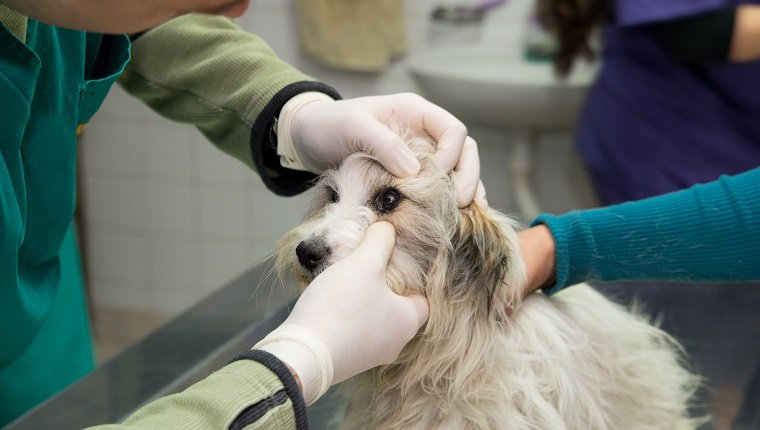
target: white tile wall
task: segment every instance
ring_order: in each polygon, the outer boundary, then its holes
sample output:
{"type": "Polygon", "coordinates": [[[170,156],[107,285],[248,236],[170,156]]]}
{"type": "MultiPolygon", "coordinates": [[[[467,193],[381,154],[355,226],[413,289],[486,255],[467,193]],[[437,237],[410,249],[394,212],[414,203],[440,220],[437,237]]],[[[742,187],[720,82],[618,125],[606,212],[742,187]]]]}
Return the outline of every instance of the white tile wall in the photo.
{"type": "MultiPolygon", "coordinates": [[[[280,198],[268,192],[256,175],[236,160],[215,149],[191,126],[175,124],[161,118],[116,87],[85,131],[81,147],[84,169],[83,173],[89,276],[95,305],[174,315],[270,254],[281,235],[300,221],[308,202],[308,194],[292,198],[280,198]]],[[[401,59],[383,74],[356,74],[326,69],[303,57],[298,50],[296,25],[291,2],[279,0],[252,0],[250,10],[239,21],[242,27],[264,37],[285,61],[337,88],[346,98],[415,90],[401,59]]],[[[480,26],[460,28],[431,23],[427,18],[433,6],[445,2],[438,0],[409,0],[406,8],[411,51],[442,44],[483,42],[510,44],[519,43],[524,18],[531,6],[530,0],[512,0],[509,5],[495,11],[480,26]]],[[[541,201],[548,210],[559,211],[592,204],[583,173],[567,136],[545,138],[538,152],[543,166],[536,178],[541,201]]],[[[484,180],[491,205],[509,211],[512,207],[504,166],[509,156],[504,137],[488,130],[470,129],[480,146],[484,180]]]]}

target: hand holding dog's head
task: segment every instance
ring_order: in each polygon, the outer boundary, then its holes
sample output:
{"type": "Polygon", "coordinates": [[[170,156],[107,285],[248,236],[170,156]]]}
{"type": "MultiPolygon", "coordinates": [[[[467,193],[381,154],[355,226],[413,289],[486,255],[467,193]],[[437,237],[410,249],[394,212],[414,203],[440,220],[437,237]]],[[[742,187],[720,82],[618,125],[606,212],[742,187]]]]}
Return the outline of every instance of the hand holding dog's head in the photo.
{"type": "Polygon", "coordinates": [[[388,284],[393,291],[401,295],[416,294],[428,297],[431,315],[425,333],[431,336],[445,336],[452,328],[452,315],[461,315],[471,321],[504,320],[507,309],[515,306],[522,275],[522,264],[516,253],[513,221],[495,212],[473,204],[463,209],[458,209],[455,187],[450,176],[440,169],[434,159],[435,145],[430,139],[410,138],[409,145],[420,161],[421,171],[417,176],[401,179],[390,174],[375,160],[365,154],[356,154],[346,159],[340,167],[326,172],[316,187],[315,202],[304,223],[287,234],[281,245],[277,263],[281,276],[295,275],[302,289],[326,268],[348,256],[361,242],[369,226],[378,221],[387,221],[396,228],[395,246],[387,270],[388,284]]]}
{"type": "Polygon", "coordinates": [[[389,290],[385,274],[388,262],[394,246],[394,229],[388,222],[378,222],[368,227],[366,234],[359,246],[345,258],[328,267],[313,280],[296,303],[284,325],[297,327],[316,336],[329,351],[334,370],[334,376],[331,383],[336,383],[381,364],[388,364],[394,361],[407,343],[413,338],[428,317],[428,305],[425,299],[417,295],[406,297],[400,296],[389,290]],[[376,329],[382,326],[383,330],[376,329]]]}

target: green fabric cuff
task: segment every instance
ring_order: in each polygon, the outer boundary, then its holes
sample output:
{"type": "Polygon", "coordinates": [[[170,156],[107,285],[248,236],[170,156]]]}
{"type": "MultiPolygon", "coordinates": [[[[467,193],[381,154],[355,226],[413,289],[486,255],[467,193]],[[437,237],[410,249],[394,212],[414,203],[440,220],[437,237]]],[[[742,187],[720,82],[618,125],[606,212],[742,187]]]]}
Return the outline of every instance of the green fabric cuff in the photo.
{"type": "Polygon", "coordinates": [[[231,363],[180,393],[163,397],[148,404],[129,417],[121,424],[98,426],[97,430],[160,429],[229,429],[238,417],[247,409],[256,404],[268,404],[267,413],[260,416],[245,428],[274,428],[291,429],[296,428],[293,412],[293,404],[289,398],[279,401],[283,391],[283,385],[279,377],[264,365],[255,361],[243,360],[231,363]]]}
{"type": "MultiPolygon", "coordinates": [[[[263,365],[267,368],[279,378],[284,389],[278,392],[278,401],[284,403],[284,399],[289,399],[292,406],[292,410],[287,412],[292,414],[295,422],[296,428],[300,429],[309,427],[305,401],[303,395],[301,388],[290,370],[279,358],[265,351],[253,349],[239,355],[231,361],[234,362],[241,360],[252,360],[263,365]]],[[[260,402],[249,407],[236,417],[230,428],[244,428],[264,416],[270,406],[269,404],[264,404],[260,402]]]]}

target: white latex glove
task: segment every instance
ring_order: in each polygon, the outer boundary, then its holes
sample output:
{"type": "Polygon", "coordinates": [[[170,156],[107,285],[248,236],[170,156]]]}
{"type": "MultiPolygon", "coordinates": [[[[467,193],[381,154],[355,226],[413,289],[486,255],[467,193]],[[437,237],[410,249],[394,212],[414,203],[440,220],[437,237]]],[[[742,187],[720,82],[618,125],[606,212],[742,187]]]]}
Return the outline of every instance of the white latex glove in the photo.
{"type": "Polygon", "coordinates": [[[397,124],[416,134],[427,134],[437,142],[437,151],[434,157],[439,166],[447,172],[451,172],[457,189],[458,206],[463,207],[485,193],[480,182],[480,165],[476,142],[468,136],[464,124],[444,109],[415,94],[410,93],[365,97],[336,101],[323,93],[309,92],[297,95],[283,106],[278,121],[278,151],[283,167],[320,174],[326,169],[336,165],[353,152],[362,151],[373,155],[391,173],[400,178],[416,175],[419,171],[419,163],[400,136],[390,128],[388,124],[397,124]]]}
{"type": "Polygon", "coordinates": [[[330,386],[376,366],[393,362],[427,319],[429,310],[427,300],[419,296],[401,297],[389,290],[385,276],[386,269],[395,241],[395,230],[388,222],[379,222],[370,226],[361,245],[347,257],[329,267],[308,286],[283,324],[272,332],[254,347],[272,353],[289,366],[300,380],[307,405],[316,401],[330,386]]]}

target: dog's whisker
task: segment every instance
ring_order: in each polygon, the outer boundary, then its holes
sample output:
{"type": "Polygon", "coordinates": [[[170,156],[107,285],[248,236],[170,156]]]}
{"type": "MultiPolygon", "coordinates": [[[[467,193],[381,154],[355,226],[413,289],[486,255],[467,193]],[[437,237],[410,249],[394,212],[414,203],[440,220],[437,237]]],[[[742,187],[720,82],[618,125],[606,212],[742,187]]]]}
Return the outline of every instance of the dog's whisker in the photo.
{"type": "MultiPolygon", "coordinates": [[[[263,272],[258,280],[254,283],[256,286],[250,294],[247,300],[250,302],[260,302],[257,296],[262,292],[264,286],[268,286],[271,287],[267,289],[268,295],[266,302],[265,310],[270,312],[271,307],[273,288],[276,288],[275,283],[270,282],[272,278],[275,274],[275,270],[274,266],[270,266],[267,270],[263,272]]],[[[264,263],[263,266],[269,265],[267,262],[271,261],[276,255],[278,251],[273,250],[266,255],[263,259],[264,263]]]]}

